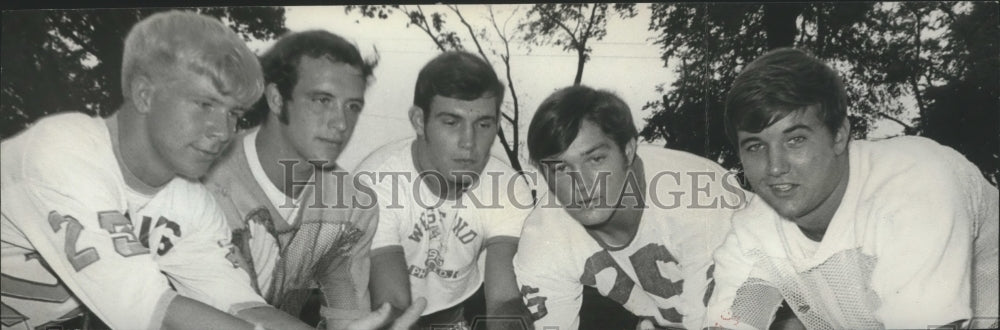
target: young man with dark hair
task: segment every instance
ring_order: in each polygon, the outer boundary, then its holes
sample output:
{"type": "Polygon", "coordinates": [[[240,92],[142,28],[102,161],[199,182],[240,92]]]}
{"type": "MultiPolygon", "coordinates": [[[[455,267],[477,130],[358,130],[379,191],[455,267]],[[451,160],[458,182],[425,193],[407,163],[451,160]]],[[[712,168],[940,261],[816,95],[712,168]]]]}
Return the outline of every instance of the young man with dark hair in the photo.
{"type": "Polygon", "coordinates": [[[258,61],[239,36],[216,19],[188,12],[173,11],[152,15],[133,26],[125,40],[122,74],[124,103],[113,117],[103,119],[72,112],[45,117],[28,129],[0,144],[0,185],[2,192],[2,312],[4,328],[62,328],[64,322],[89,310],[114,329],[198,328],[225,329],[264,327],[280,329],[307,329],[307,325],[267,305],[255,291],[233,252],[223,214],[205,187],[197,182],[227,146],[235,130],[236,121],[261,94],[264,85],[258,61]]]}
{"type": "Polygon", "coordinates": [[[922,137],[901,137],[878,141],[851,141],[845,89],[837,72],[815,57],[798,49],[784,48],[771,51],[748,65],[735,81],[727,98],[725,124],[729,137],[737,147],[748,180],[756,195],[733,219],[734,229],[715,255],[717,284],[703,326],[748,329],[768,329],[780,304],[785,301],[806,328],[923,328],[949,324],[960,328],[997,326],[997,268],[998,192],[967,159],[950,148],[922,137]]]}
{"type": "Polygon", "coordinates": [[[578,329],[583,287],[590,286],[643,319],[641,327],[700,327],[706,301],[713,288],[712,253],[729,229],[732,212],[743,204],[743,192],[731,174],[712,161],[684,152],[637,143],[637,132],[627,105],[613,93],[575,85],[556,91],[541,103],[529,127],[528,144],[531,161],[540,169],[555,201],[542,201],[525,223],[514,265],[519,284],[536,329],[578,329]]]}
{"type": "Polygon", "coordinates": [[[222,158],[205,180],[227,215],[236,246],[240,248],[256,287],[269,303],[293,315],[301,315],[314,286],[318,285],[323,293],[321,315],[330,329],[344,329],[371,310],[368,286],[370,261],[368,253],[377,222],[378,211],[369,194],[360,193],[350,175],[335,162],[349,141],[364,105],[365,91],[375,63],[364,60],[355,46],[341,37],[326,31],[312,30],[287,34],[279,39],[261,58],[265,82],[264,96],[255,108],[264,123],[236,139],[235,145],[222,158]]]}
{"type": "Polygon", "coordinates": [[[376,192],[379,208],[379,222],[372,246],[372,276],[371,285],[373,303],[390,302],[398,310],[410,305],[412,299],[427,298],[427,307],[419,326],[435,328],[468,328],[472,321],[463,317],[463,303],[483,286],[487,314],[505,313],[505,302],[520,303],[511,260],[515,252],[523,220],[531,210],[533,201],[529,188],[511,167],[489,154],[499,128],[500,105],[504,95],[504,88],[489,63],[477,56],[463,52],[447,52],[438,56],[425,65],[418,75],[413,106],[408,112],[417,137],[389,144],[372,153],[359,165],[357,173],[376,192]],[[484,250],[486,254],[484,261],[479,257],[484,250]]]}

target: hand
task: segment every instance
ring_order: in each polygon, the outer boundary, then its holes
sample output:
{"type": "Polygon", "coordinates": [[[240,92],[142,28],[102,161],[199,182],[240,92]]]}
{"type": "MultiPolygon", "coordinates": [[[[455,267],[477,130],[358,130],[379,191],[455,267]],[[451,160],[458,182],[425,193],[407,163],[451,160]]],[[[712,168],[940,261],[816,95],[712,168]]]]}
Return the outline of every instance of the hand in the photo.
{"type": "Polygon", "coordinates": [[[654,325],[653,326],[653,322],[647,319],[643,319],[636,327],[636,330],[652,330],[656,329],[654,325]]]}
{"type": "MultiPolygon", "coordinates": [[[[346,327],[350,330],[373,330],[385,328],[390,322],[389,317],[391,313],[391,305],[385,302],[379,309],[353,322],[346,327]]],[[[426,306],[426,300],[423,298],[418,298],[397,318],[392,321],[388,329],[395,330],[406,330],[416,323],[426,306]]]]}

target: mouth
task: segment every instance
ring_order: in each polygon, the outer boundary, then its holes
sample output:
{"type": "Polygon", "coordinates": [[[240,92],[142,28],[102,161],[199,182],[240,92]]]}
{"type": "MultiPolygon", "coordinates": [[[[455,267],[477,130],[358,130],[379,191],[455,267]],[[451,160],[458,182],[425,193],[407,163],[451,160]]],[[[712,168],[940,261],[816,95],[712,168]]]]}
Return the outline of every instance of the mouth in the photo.
{"type": "Polygon", "coordinates": [[[782,197],[790,196],[797,189],[799,185],[790,183],[782,183],[780,184],[770,184],[767,186],[774,195],[782,197]]]}
{"type": "Polygon", "coordinates": [[[600,201],[602,200],[602,196],[597,196],[592,198],[580,201],[577,205],[578,207],[583,208],[595,208],[600,201]]]}
{"type": "Polygon", "coordinates": [[[466,166],[470,166],[474,164],[475,164],[475,160],[471,158],[457,158],[452,160],[459,165],[466,166]]]}
{"type": "Polygon", "coordinates": [[[326,144],[329,144],[339,146],[343,145],[343,141],[342,141],[338,139],[332,139],[319,137],[316,139],[326,144]]]}
{"type": "Polygon", "coordinates": [[[193,147],[194,151],[195,150],[204,156],[208,158],[216,158],[220,156],[222,152],[222,148],[217,148],[214,150],[208,149],[208,150],[196,147],[193,147]]]}

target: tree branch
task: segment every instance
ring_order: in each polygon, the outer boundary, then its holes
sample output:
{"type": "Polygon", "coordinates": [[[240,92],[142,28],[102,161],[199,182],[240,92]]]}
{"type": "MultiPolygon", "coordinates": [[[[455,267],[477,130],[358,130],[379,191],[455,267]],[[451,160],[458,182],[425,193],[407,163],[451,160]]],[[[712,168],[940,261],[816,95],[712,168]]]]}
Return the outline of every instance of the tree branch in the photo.
{"type": "Polygon", "coordinates": [[[546,19],[550,20],[555,23],[566,32],[569,36],[573,46],[580,44],[579,43],[574,33],[565,25],[557,18],[553,15],[549,13],[544,9],[542,9],[538,12],[543,16],[547,16],[546,19]]]}
{"type": "Polygon", "coordinates": [[[476,36],[474,31],[470,24],[464,19],[464,17],[458,9],[456,5],[447,5],[447,7],[457,14],[461,23],[466,27],[470,36],[474,42],[479,53],[485,61],[489,62],[489,60],[482,48],[478,39],[476,36]]]}
{"type": "Polygon", "coordinates": [[[888,119],[904,127],[904,130],[909,131],[915,130],[914,129],[914,127],[906,123],[901,120],[881,112],[874,111],[876,115],[883,118],[888,119]]]}
{"type": "MultiPolygon", "coordinates": [[[[427,18],[422,9],[421,6],[417,5],[417,9],[420,15],[421,21],[417,25],[420,29],[424,31],[432,40],[439,49],[443,52],[447,51],[445,47],[441,44],[436,35],[432,31],[430,26],[427,22],[427,18]]],[[[408,15],[410,14],[404,7],[404,11],[406,11],[408,15]]]]}

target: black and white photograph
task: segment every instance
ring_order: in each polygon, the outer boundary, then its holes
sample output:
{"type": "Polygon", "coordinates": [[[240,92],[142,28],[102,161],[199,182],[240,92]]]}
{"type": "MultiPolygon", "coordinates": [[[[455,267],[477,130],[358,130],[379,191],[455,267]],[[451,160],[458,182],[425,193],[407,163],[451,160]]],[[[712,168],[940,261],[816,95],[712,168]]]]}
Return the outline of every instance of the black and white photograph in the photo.
{"type": "Polygon", "coordinates": [[[425,3],[234,6],[45,7],[3,8],[0,38],[0,328],[5,329],[337,329],[349,330],[962,329],[1000,328],[1000,232],[1000,1],[885,2],[522,3],[488,4],[425,3]]]}

